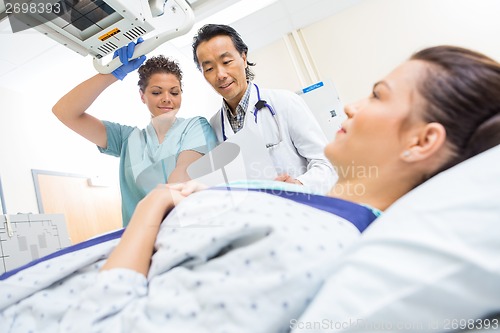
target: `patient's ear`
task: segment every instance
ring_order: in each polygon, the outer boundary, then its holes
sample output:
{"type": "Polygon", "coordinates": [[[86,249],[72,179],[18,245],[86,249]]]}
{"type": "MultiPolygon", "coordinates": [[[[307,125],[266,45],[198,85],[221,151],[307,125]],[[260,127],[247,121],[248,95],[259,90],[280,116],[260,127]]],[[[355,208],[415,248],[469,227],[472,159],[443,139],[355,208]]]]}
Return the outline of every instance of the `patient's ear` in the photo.
{"type": "Polygon", "coordinates": [[[446,130],[442,124],[433,122],[426,124],[421,128],[415,134],[406,150],[401,155],[402,159],[408,162],[412,162],[425,160],[435,155],[444,145],[446,138],[446,130]]]}

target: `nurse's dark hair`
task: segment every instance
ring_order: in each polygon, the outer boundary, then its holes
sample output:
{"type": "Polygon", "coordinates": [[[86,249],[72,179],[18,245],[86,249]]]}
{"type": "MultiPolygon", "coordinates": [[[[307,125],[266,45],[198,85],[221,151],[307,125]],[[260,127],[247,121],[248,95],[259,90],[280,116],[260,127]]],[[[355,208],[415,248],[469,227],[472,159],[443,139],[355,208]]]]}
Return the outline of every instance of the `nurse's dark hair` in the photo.
{"type": "Polygon", "coordinates": [[[182,92],[182,80],[183,74],[178,63],[174,60],[169,58],[162,55],[150,57],[143,65],[141,65],[138,70],[139,78],[138,85],[143,93],[148,84],[150,79],[153,74],[160,73],[173,74],[179,81],[180,87],[182,92]]]}
{"type": "Polygon", "coordinates": [[[437,46],[424,49],[412,55],[410,59],[423,61],[429,64],[417,88],[425,100],[423,116],[426,122],[436,122],[442,124],[446,131],[447,144],[452,153],[452,157],[438,172],[445,170],[496,145],[500,144],[500,63],[478,52],[456,46],[437,46]]]}
{"type": "MultiPolygon", "coordinates": [[[[211,39],[217,36],[226,36],[230,37],[236,49],[240,55],[244,54],[248,57],[248,46],[244,42],[238,32],[233,28],[227,25],[211,24],[206,24],[198,30],[197,34],[193,38],[192,48],[193,50],[193,58],[196,65],[199,70],[201,70],[201,68],[196,52],[199,45],[203,42],[209,41],[211,39]]],[[[250,81],[254,79],[255,75],[249,66],[255,66],[255,63],[250,62],[247,57],[247,66],[245,69],[246,79],[250,81]]]]}

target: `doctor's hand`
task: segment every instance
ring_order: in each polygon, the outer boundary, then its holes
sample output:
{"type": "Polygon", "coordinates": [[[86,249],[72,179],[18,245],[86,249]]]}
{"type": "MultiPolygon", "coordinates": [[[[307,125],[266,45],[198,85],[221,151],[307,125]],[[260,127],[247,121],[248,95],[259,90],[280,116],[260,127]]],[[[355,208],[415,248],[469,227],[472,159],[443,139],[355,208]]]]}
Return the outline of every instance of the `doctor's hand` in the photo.
{"type": "Polygon", "coordinates": [[[119,57],[119,58],[122,63],[123,64],[111,73],[118,79],[123,81],[127,74],[139,68],[146,59],[145,54],[138,58],[131,60],[130,59],[133,55],[135,46],[140,43],[144,41],[140,36],[137,43],[131,42],[127,45],[115,51],[113,58],[119,57]]]}
{"type": "Polygon", "coordinates": [[[195,192],[196,192],[207,189],[208,187],[207,185],[200,183],[195,180],[191,180],[189,181],[180,183],[170,184],[166,184],[167,188],[169,188],[180,192],[181,195],[186,196],[187,196],[195,192]]]}
{"type": "Polygon", "coordinates": [[[301,185],[303,185],[299,180],[295,179],[287,174],[286,173],[284,174],[278,175],[275,179],[275,181],[280,181],[288,183],[296,184],[301,185]]]}

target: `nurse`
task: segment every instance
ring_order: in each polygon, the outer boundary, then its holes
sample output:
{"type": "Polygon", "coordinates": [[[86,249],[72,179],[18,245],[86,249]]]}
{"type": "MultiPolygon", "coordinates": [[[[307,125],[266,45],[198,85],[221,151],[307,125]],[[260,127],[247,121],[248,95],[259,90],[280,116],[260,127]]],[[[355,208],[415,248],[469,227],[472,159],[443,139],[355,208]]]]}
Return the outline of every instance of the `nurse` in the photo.
{"type": "Polygon", "coordinates": [[[190,179],[186,171],[189,165],[216,146],[216,137],[206,118],[200,117],[185,119],[176,116],[181,106],[182,84],[182,71],[176,62],[163,56],[152,57],[141,66],[146,56],[129,61],[135,46],[133,42],[117,51],[123,64],[111,74],[98,74],[78,85],[59,100],[53,108],[53,112],[66,126],[98,146],[100,152],[120,158],[120,187],[122,199],[122,211],[123,225],[127,226],[137,204],[148,193],[159,184],[182,182],[190,179]],[[126,75],[139,67],[139,91],[141,100],[147,107],[151,116],[151,121],[145,129],[100,120],[87,113],[87,109],[104,90],[116,81],[124,79],[126,75]]]}
{"type": "Polygon", "coordinates": [[[249,66],[256,65],[247,60],[248,48],[234,28],[224,25],[207,24],[200,29],[194,38],[193,47],[194,61],[203,74],[206,80],[223,98],[222,108],[209,120],[220,143],[244,128],[255,133],[263,139],[278,174],[277,180],[306,186],[315,193],[326,194],[337,178],[332,166],[324,156],[323,149],[328,142],[319,125],[303,100],[297,95],[289,91],[264,89],[250,82],[255,77],[249,66]]]}

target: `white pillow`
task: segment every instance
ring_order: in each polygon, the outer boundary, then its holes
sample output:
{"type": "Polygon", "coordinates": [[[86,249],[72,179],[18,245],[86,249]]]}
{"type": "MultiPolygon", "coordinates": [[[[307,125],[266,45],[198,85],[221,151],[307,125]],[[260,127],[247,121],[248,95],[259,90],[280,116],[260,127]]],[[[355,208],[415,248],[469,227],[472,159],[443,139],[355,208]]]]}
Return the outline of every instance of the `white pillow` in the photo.
{"type": "MultiPolygon", "coordinates": [[[[334,270],[318,295],[301,319],[294,322],[293,328],[310,332],[331,330],[338,328],[348,331],[372,332],[393,330],[398,331],[449,331],[473,325],[475,319],[500,310],[500,146],[497,146],[442,173],[405,195],[365,231],[360,242],[349,248],[336,264],[334,270]]],[[[489,323],[500,329],[500,323],[496,320],[489,323]]],[[[477,320],[476,323],[486,325],[486,321],[477,320]]]]}

